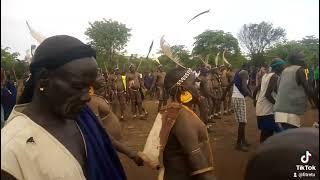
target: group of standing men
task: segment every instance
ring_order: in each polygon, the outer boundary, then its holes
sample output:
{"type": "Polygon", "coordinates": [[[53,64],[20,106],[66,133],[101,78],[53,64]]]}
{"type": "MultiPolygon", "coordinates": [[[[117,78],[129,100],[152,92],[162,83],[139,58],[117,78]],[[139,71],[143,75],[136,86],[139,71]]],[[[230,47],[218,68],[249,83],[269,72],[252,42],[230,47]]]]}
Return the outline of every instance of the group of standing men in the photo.
{"type": "Polygon", "coordinates": [[[105,76],[106,85],[105,90],[105,98],[112,102],[118,101],[120,113],[120,119],[124,120],[124,114],[127,102],[130,102],[131,106],[131,111],[133,115],[133,118],[137,118],[137,112],[140,119],[145,119],[148,114],[143,105],[143,101],[146,95],[146,91],[156,89],[159,98],[158,111],[160,111],[161,107],[167,104],[168,97],[166,92],[164,89],[164,80],[166,73],[163,69],[162,65],[158,65],[158,69],[153,75],[150,87],[146,88],[146,85],[143,80],[141,73],[137,72],[137,68],[131,63],[129,67],[129,72],[121,74],[121,73],[118,67],[115,68],[113,73],[109,74],[105,76]]]}
{"type": "MultiPolygon", "coordinates": [[[[223,66],[213,68],[206,66],[201,66],[199,75],[195,74],[197,81],[196,83],[201,96],[202,96],[204,106],[199,106],[200,115],[202,120],[207,124],[214,123],[214,119],[221,119],[221,115],[228,115],[232,113],[231,101],[232,89],[226,89],[232,83],[234,75],[230,66],[223,66]],[[226,98],[222,99],[224,93],[226,98]],[[221,110],[223,106],[223,112],[221,110]]],[[[136,71],[135,65],[131,64],[129,67],[129,72],[123,76],[117,66],[114,70],[114,73],[109,75],[105,78],[107,83],[106,93],[107,99],[112,102],[115,100],[118,101],[121,117],[121,119],[124,119],[124,113],[126,105],[126,102],[131,101],[131,111],[135,119],[138,112],[141,119],[144,119],[147,113],[143,107],[143,102],[147,89],[141,74],[136,71]]],[[[153,73],[153,77],[148,90],[156,92],[159,101],[158,106],[158,113],[162,107],[166,105],[169,98],[168,94],[164,88],[164,81],[166,74],[162,65],[159,65],[156,72],[153,73]]],[[[208,124],[208,129],[210,130],[212,126],[208,124]]]]}

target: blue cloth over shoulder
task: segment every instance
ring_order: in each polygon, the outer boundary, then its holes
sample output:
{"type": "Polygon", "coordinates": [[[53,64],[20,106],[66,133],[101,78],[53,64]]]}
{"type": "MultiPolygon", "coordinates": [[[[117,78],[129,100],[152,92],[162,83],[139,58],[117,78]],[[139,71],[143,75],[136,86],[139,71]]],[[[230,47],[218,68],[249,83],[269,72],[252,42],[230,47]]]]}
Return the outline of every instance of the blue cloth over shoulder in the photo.
{"type": "Polygon", "coordinates": [[[17,91],[17,90],[13,82],[12,81],[8,81],[5,85],[5,87],[1,89],[1,103],[3,107],[4,113],[4,120],[7,120],[12,110],[16,103],[17,91]]]}
{"type": "Polygon", "coordinates": [[[113,147],[112,143],[108,135],[104,129],[95,115],[87,105],[82,111],[77,121],[85,140],[87,151],[87,180],[126,180],[125,172],[122,166],[119,158],[116,152],[113,147]]]}

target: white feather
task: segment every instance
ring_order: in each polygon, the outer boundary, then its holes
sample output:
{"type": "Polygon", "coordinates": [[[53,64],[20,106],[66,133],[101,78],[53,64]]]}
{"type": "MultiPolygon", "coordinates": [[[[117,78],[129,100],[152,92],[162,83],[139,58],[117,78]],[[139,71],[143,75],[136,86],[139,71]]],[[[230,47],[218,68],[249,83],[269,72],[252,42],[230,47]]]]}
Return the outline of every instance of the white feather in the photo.
{"type": "Polygon", "coordinates": [[[156,61],[160,66],[160,63],[158,59],[156,58],[153,60],[156,61]]]}
{"type": "Polygon", "coordinates": [[[226,50],[226,48],[223,52],[223,61],[229,65],[231,65],[227,60],[224,55],[226,50]]]}
{"type": "Polygon", "coordinates": [[[161,49],[165,56],[166,55],[168,57],[178,65],[183,68],[185,68],[180,61],[179,57],[178,57],[173,54],[169,44],[164,40],[164,36],[162,36],[160,41],[160,45],[161,49]]]}
{"type": "Polygon", "coordinates": [[[209,53],[206,57],[206,63],[208,64],[209,63],[209,59],[210,55],[209,53]]]}
{"type": "Polygon", "coordinates": [[[26,22],[31,35],[36,41],[40,44],[47,38],[41,34],[38,32],[37,32],[32,28],[31,27],[28,22],[26,22]]]}
{"type": "Polygon", "coordinates": [[[207,66],[211,66],[208,64],[208,60],[209,54],[206,56],[206,60],[204,60],[204,58],[199,55],[200,56],[195,56],[197,57],[207,66]]]}
{"type": "Polygon", "coordinates": [[[219,56],[220,52],[218,52],[215,59],[215,64],[217,68],[218,64],[219,56]]]}

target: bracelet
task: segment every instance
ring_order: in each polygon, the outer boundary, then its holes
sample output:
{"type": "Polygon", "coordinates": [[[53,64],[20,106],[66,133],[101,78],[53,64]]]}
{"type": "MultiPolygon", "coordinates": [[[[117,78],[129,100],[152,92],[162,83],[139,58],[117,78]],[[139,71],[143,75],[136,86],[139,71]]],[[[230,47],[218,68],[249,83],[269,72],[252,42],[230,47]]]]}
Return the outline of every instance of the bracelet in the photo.
{"type": "Polygon", "coordinates": [[[205,168],[198,170],[197,170],[191,173],[191,177],[192,176],[204,173],[210,171],[211,171],[215,168],[211,167],[207,167],[209,168],[205,168]]]}

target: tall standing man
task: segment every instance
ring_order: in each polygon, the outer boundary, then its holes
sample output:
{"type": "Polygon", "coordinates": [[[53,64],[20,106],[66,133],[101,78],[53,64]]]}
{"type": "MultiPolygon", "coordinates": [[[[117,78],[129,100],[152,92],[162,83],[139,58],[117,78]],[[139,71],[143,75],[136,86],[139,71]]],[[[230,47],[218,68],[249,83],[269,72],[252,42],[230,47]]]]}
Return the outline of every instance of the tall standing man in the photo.
{"type": "Polygon", "coordinates": [[[289,66],[283,70],[280,81],[278,93],[276,98],[276,102],[274,107],[275,115],[275,120],[278,124],[282,130],[293,128],[297,128],[301,126],[301,116],[306,112],[307,108],[307,100],[315,100],[314,94],[311,87],[309,87],[304,70],[305,63],[304,54],[300,53],[292,53],[288,58],[289,66]]]}
{"type": "Polygon", "coordinates": [[[137,109],[138,109],[140,116],[141,119],[144,119],[146,115],[145,112],[143,115],[142,98],[140,90],[141,86],[143,89],[144,87],[141,77],[140,79],[140,75],[137,71],[136,73],[136,69],[135,65],[131,64],[129,67],[129,71],[126,76],[126,81],[128,94],[130,97],[131,104],[132,108],[133,117],[136,118],[137,116],[137,109]]]}
{"type": "Polygon", "coordinates": [[[155,86],[157,89],[158,94],[159,92],[159,97],[158,112],[159,112],[162,106],[166,106],[168,97],[167,96],[166,90],[164,88],[164,81],[166,74],[167,73],[163,71],[163,66],[161,65],[158,66],[158,70],[159,71],[155,72],[153,82],[151,88],[152,90],[155,86]]]}

